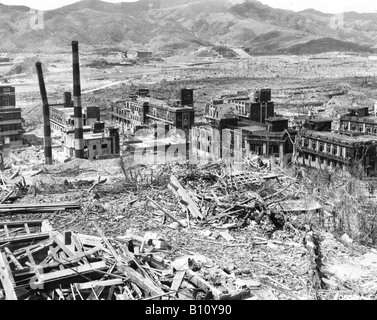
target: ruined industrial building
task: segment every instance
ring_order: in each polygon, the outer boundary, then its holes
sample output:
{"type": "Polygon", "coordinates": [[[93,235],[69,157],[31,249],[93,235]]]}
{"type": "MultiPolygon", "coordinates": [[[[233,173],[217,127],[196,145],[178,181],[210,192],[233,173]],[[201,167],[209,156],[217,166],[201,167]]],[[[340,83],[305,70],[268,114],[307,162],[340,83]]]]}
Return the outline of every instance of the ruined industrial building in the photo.
{"type": "MultiPolygon", "coordinates": [[[[157,301],[188,301],[194,305],[210,306],[214,300],[219,307],[228,302],[234,318],[245,313],[229,301],[236,300],[375,300],[377,296],[377,66],[376,48],[369,47],[374,27],[369,15],[346,15],[344,30],[328,28],[323,21],[331,17],[316,10],[290,11],[268,7],[256,1],[235,4],[227,0],[217,2],[144,0],[114,4],[95,0],[46,12],[42,29],[37,12],[33,31],[2,41],[0,61],[0,300],[144,300],[143,315],[184,317],[182,310],[160,308],[157,301]],[[351,43],[350,34],[362,33],[359,44],[351,43]],[[63,21],[77,21],[67,27],[63,21]],[[163,20],[169,16],[169,27],[163,20]]],[[[14,20],[12,27],[18,29],[18,13],[25,9],[0,4],[0,14],[14,20]]]]}

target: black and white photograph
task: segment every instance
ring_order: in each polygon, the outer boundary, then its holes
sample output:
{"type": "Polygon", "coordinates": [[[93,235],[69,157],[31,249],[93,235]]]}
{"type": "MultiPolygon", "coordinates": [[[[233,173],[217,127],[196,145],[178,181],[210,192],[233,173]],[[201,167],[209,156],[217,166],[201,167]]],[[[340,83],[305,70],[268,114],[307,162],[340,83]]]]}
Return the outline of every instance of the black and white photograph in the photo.
{"type": "MultiPolygon", "coordinates": [[[[0,301],[10,300],[121,301],[118,314],[128,318],[133,307],[136,319],[247,318],[256,316],[253,305],[259,301],[377,300],[377,2],[373,0],[148,0],[52,0],[0,0],[0,301]]],[[[42,311],[48,317],[73,311],[58,306],[53,313],[42,311]]],[[[284,308],[285,316],[295,311],[284,308]]]]}

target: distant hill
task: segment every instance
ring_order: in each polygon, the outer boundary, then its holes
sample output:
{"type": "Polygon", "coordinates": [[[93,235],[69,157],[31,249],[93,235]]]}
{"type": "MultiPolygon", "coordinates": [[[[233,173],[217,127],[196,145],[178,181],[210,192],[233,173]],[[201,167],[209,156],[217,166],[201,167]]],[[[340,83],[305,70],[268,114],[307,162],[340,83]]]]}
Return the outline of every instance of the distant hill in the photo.
{"type": "Polygon", "coordinates": [[[334,14],[324,13],[323,12],[313,9],[308,9],[298,12],[301,14],[308,14],[315,15],[323,17],[332,17],[333,15],[334,14]]]}
{"type": "Polygon", "coordinates": [[[317,54],[327,52],[374,52],[370,47],[362,46],[350,42],[346,42],[335,39],[329,38],[321,38],[323,39],[312,40],[308,42],[302,44],[298,44],[290,47],[285,50],[282,50],[282,53],[287,54],[301,55],[310,54],[317,54]]]}
{"type": "Polygon", "coordinates": [[[216,0],[140,0],[135,2],[109,3],[97,0],[85,0],[53,10],[44,13],[44,30],[33,30],[30,26],[31,15],[29,7],[0,5],[0,52],[47,52],[68,51],[71,40],[79,40],[81,50],[92,50],[108,48],[118,48],[122,50],[138,50],[171,51],[179,53],[196,50],[203,46],[216,48],[224,46],[249,48],[251,54],[297,53],[301,54],[333,51],[334,46],[339,51],[350,51],[366,52],[377,43],[377,13],[364,13],[349,12],[344,14],[344,25],[342,29],[335,29],[330,22],[333,15],[310,9],[299,12],[272,8],[256,1],[216,0]]]}

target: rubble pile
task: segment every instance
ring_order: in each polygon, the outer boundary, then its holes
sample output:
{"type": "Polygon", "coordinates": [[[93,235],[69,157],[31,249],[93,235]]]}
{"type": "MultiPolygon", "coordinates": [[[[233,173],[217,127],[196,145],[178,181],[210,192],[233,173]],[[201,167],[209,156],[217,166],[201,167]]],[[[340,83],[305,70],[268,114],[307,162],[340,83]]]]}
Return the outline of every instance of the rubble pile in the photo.
{"type": "Polygon", "coordinates": [[[2,288],[0,296],[7,299],[18,300],[137,300],[141,299],[152,300],[173,300],[177,299],[194,300],[224,300],[246,298],[259,295],[261,283],[252,279],[242,280],[226,273],[209,259],[199,255],[186,255],[171,261],[167,260],[164,252],[169,249],[169,245],[153,233],[147,233],[143,237],[130,233],[122,237],[108,239],[94,222],[93,224],[100,236],[88,236],[68,231],[61,233],[53,230],[47,221],[22,221],[1,224],[6,238],[0,238],[0,260],[2,288]],[[201,274],[207,277],[221,277],[225,286],[216,287],[204,279],[201,274]],[[10,234],[16,235],[10,239],[10,234]]]}
{"type": "Polygon", "coordinates": [[[2,299],[119,300],[171,300],[175,299],[216,300],[237,299],[268,300],[333,299],[375,299],[375,282],[371,276],[375,270],[376,252],[365,247],[359,250],[349,240],[345,242],[324,231],[331,228],[331,216],[298,178],[257,158],[246,162],[239,166],[229,166],[222,162],[192,165],[182,163],[150,167],[125,165],[115,161],[99,161],[86,166],[77,159],[72,163],[49,166],[36,166],[31,173],[19,168],[8,170],[2,179],[3,190],[0,212],[3,218],[0,225],[1,277],[2,299]],[[364,262],[362,269],[356,268],[359,260],[364,262]]]}

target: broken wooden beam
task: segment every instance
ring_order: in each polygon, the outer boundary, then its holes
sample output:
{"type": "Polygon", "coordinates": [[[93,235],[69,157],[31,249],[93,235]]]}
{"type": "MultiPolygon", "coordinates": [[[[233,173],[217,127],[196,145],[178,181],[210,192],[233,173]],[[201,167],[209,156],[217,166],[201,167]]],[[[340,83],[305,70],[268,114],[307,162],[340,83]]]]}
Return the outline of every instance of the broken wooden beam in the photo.
{"type": "Polygon", "coordinates": [[[43,232],[41,233],[31,234],[15,236],[5,237],[0,237],[0,245],[5,243],[9,242],[12,244],[35,241],[44,240],[49,238],[50,234],[49,232],[43,232]]]}
{"type": "Polygon", "coordinates": [[[99,287],[104,287],[116,285],[121,285],[125,282],[121,279],[113,279],[109,280],[99,281],[94,281],[85,283],[81,283],[75,284],[76,288],[78,288],[78,290],[85,290],[94,288],[98,286],[99,287]]]}
{"type": "Polygon", "coordinates": [[[170,179],[170,182],[168,186],[170,190],[172,190],[176,195],[180,197],[183,203],[188,209],[193,217],[196,218],[203,219],[203,216],[199,208],[179,182],[177,178],[176,177],[172,175],[170,179]]]}
{"type": "Polygon", "coordinates": [[[12,190],[9,191],[9,192],[0,203],[0,204],[4,204],[11,196],[14,192],[13,188],[12,190]]]}
{"type": "Polygon", "coordinates": [[[25,212],[30,213],[34,213],[54,211],[63,211],[69,209],[80,209],[80,204],[71,202],[65,203],[57,203],[35,204],[0,204],[0,214],[15,213],[21,213],[25,212]]]}
{"type": "Polygon", "coordinates": [[[18,300],[17,297],[14,287],[14,284],[13,277],[8,264],[6,258],[4,254],[0,252],[0,280],[5,293],[5,299],[8,300],[18,300]]]}
{"type": "Polygon", "coordinates": [[[36,279],[35,285],[43,285],[43,284],[55,281],[59,281],[63,278],[80,276],[82,274],[89,273],[98,270],[102,270],[107,268],[107,265],[105,261],[99,261],[101,262],[96,262],[76,267],[71,267],[71,268],[45,274],[40,274],[36,279]]]}
{"type": "Polygon", "coordinates": [[[172,213],[168,212],[167,210],[163,208],[157,203],[149,197],[146,198],[152,203],[154,207],[162,212],[169,217],[174,221],[178,223],[181,227],[185,228],[186,226],[182,223],[176,218],[174,217],[172,213]]]}

